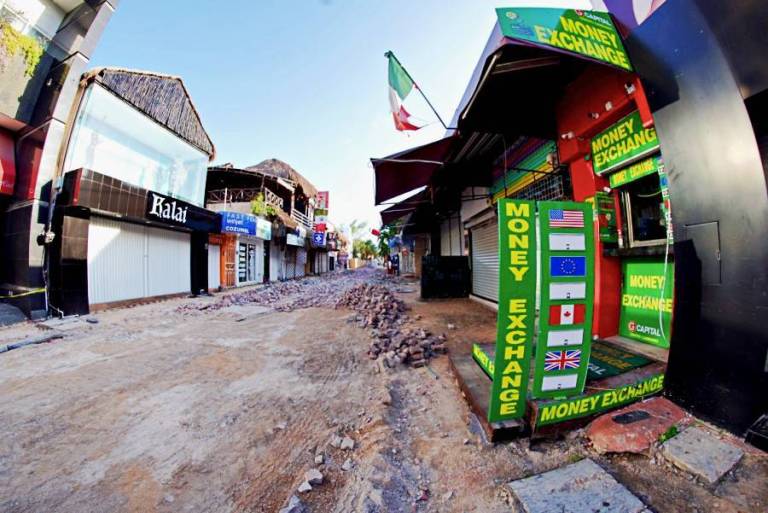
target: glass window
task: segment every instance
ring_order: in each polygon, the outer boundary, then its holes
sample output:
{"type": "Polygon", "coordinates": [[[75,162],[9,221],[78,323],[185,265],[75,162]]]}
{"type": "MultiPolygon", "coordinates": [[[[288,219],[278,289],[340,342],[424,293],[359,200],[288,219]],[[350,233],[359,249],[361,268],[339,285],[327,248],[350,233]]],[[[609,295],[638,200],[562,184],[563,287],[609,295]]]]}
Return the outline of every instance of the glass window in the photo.
{"type": "Polygon", "coordinates": [[[629,237],[630,247],[664,244],[666,237],[666,223],[663,211],[663,201],[658,174],[654,173],[622,186],[622,198],[629,237]]]}
{"type": "Polygon", "coordinates": [[[67,149],[63,171],[86,168],[140,187],[180,199],[198,206],[203,206],[208,157],[204,152],[196,148],[97,84],[92,84],[86,91],[78,112],[67,149]]]}

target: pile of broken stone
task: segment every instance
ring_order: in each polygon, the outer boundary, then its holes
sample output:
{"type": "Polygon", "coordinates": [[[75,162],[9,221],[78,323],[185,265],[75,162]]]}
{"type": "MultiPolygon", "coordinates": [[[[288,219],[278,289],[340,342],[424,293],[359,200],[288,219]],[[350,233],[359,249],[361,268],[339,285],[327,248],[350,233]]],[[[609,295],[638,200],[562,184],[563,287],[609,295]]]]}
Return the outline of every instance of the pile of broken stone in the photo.
{"type": "Polygon", "coordinates": [[[376,360],[381,357],[386,366],[392,368],[402,363],[417,368],[426,365],[428,359],[438,354],[447,353],[445,334],[437,336],[424,329],[403,326],[408,320],[406,304],[394,295],[387,286],[374,284],[361,284],[346,290],[336,304],[336,308],[345,307],[357,312],[350,320],[360,327],[368,330],[373,338],[368,353],[369,358],[376,360]]]}

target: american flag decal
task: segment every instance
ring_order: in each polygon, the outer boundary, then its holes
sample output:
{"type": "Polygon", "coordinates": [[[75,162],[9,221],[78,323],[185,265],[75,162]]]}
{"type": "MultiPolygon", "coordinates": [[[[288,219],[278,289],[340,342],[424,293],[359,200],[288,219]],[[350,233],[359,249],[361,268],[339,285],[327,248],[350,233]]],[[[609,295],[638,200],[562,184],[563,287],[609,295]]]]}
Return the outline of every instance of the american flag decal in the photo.
{"type": "Polygon", "coordinates": [[[584,228],[584,214],[582,211],[574,210],[553,209],[549,211],[549,226],[552,228],[584,228]]]}
{"type": "Polygon", "coordinates": [[[545,365],[544,370],[547,371],[571,369],[578,369],[580,364],[581,350],[565,350],[561,351],[548,351],[545,356],[545,365]]]}

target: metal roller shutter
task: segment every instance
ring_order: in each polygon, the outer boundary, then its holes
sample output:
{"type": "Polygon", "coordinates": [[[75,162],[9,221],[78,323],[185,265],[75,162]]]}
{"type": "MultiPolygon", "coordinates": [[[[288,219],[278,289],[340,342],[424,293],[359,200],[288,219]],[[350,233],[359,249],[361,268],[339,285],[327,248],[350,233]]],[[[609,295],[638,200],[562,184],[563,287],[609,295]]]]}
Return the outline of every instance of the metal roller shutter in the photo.
{"type": "Polygon", "coordinates": [[[190,234],[131,224],[97,217],[92,217],[89,224],[88,255],[88,282],[89,304],[97,304],[190,291],[190,234]]]}
{"type": "Polygon", "coordinates": [[[296,268],[296,277],[301,277],[305,276],[305,267],[307,260],[307,253],[306,249],[300,248],[297,249],[296,268]]]}
{"type": "Polygon", "coordinates": [[[497,220],[471,229],[472,294],[498,303],[499,269],[498,240],[498,225],[497,220]]]}

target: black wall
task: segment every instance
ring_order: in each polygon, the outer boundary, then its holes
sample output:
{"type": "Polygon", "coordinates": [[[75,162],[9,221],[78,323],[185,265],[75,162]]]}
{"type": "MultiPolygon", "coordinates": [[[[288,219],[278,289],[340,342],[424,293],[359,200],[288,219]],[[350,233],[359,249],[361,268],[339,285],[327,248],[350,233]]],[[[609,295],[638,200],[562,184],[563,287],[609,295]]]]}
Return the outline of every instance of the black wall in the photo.
{"type": "Polygon", "coordinates": [[[767,48],[757,49],[754,42],[766,40],[766,26],[753,21],[768,12],[763,2],[714,3],[707,0],[668,0],[659,10],[632,33],[626,43],[651,104],[669,177],[675,238],[676,308],[667,379],[667,394],[702,417],[740,433],[768,409],[768,354],[768,199],[765,176],[753,129],[741,94],[750,95],[768,85],[754,69],[768,69],[764,63],[767,48]],[[721,40],[737,34],[740,39],[752,41],[738,53],[739,62],[733,62],[735,42],[721,40]]]}

